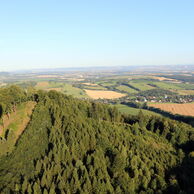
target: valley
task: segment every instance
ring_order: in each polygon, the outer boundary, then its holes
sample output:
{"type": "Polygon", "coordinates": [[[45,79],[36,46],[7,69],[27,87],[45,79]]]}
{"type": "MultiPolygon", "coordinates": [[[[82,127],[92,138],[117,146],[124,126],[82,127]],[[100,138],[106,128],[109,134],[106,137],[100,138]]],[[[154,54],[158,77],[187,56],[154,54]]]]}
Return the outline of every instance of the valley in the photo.
{"type": "Polygon", "coordinates": [[[48,74],[35,76],[25,74],[25,79],[18,74],[13,82],[1,77],[0,102],[0,193],[113,193],[117,194],[126,193],[191,193],[194,189],[192,182],[194,177],[193,162],[194,123],[193,116],[193,97],[192,93],[181,95],[179,91],[186,90],[193,91],[192,75],[190,82],[180,81],[176,78],[165,78],[166,74],[162,74],[160,79],[158,74],[147,75],[139,72],[135,74],[124,72],[104,73],[100,78],[99,73],[90,75],[84,72],[85,78],[80,71],[79,73],[68,74],[68,79],[62,81],[59,75],[52,76],[48,74]],[[74,76],[79,74],[80,80],[74,76]]]}

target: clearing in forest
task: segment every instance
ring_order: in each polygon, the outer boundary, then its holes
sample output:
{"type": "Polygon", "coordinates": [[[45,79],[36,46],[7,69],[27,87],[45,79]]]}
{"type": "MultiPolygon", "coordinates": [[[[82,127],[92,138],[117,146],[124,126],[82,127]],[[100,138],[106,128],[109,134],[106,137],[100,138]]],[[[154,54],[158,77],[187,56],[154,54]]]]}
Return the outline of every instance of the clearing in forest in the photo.
{"type": "Polygon", "coordinates": [[[90,97],[94,99],[111,99],[120,98],[126,96],[126,94],[119,93],[114,91],[110,91],[94,90],[85,90],[86,94],[90,97]]]}
{"type": "Polygon", "coordinates": [[[194,116],[194,103],[181,104],[169,103],[156,103],[154,104],[150,104],[149,106],[161,109],[162,110],[173,113],[174,114],[178,114],[188,116],[194,116]]]}
{"type": "Polygon", "coordinates": [[[1,122],[0,129],[0,147],[2,148],[0,151],[0,156],[7,154],[12,152],[17,141],[20,136],[26,128],[31,118],[32,113],[34,108],[36,104],[35,102],[29,101],[30,102],[23,103],[17,106],[17,107],[16,111],[11,113],[9,117],[6,115],[3,116],[0,121],[1,122]]]}
{"type": "Polygon", "coordinates": [[[1,120],[1,124],[3,121],[4,125],[0,125],[0,136],[4,136],[5,133],[7,129],[14,131],[16,139],[17,139],[22,132],[23,132],[27,125],[30,120],[31,115],[36,103],[31,101],[25,103],[23,103],[17,107],[16,112],[13,112],[11,113],[9,118],[5,115],[3,116],[1,120]]]}
{"type": "Polygon", "coordinates": [[[142,111],[144,115],[148,115],[161,116],[159,113],[156,113],[148,110],[135,108],[127,106],[128,105],[118,104],[116,105],[115,105],[121,113],[134,115],[138,115],[141,109],[141,111],[142,111]]]}

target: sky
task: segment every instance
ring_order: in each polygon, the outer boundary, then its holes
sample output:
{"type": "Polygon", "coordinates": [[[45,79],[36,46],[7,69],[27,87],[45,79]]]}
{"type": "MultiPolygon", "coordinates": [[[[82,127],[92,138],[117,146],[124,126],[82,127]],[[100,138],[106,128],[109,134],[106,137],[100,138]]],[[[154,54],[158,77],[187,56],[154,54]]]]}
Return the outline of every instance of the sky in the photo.
{"type": "Polygon", "coordinates": [[[28,69],[68,67],[112,66],[156,65],[181,64],[194,64],[194,0],[71,0],[73,1],[62,0],[0,0],[0,71],[8,71],[13,70],[28,69]]]}

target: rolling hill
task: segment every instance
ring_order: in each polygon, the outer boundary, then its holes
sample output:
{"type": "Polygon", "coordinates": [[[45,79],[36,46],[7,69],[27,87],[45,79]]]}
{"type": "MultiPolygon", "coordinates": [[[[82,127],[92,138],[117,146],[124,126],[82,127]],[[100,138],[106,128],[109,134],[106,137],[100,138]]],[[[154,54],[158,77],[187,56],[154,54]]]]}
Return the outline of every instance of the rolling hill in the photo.
{"type": "MultiPolygon", "coordinates": [[[[33,101],[36,105],[33,111],[28,124],[23,132],[17,140],[12,151],[0,156],[0,192],[5,193],[111,193],[192,193],[194,190],[193,182],[194,176],[193,162],[194,158],[194,149],[193,145],[194,135],[194,129],[189,125],[163,117],[155,115],[145,115],[141,112],[137,115],[122,115],[115,107],[87,100],[79,100],[56,91],[36,91],[32,92],[23,90],[15,86],[11,86],[0,90],[0,102],[1,118],[5,115],[9,115],[19,106],[24,103],[33,101]]],[[[6,141],[12,137],[9,132],[6,136],[1,137],[1,141],[6,141]]]]}

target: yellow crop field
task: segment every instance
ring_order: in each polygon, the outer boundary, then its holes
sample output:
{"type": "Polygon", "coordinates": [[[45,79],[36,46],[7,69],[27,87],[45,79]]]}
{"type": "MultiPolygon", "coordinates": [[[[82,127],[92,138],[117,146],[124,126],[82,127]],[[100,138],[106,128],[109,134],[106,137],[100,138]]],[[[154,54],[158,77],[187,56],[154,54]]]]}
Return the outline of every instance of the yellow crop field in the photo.
{"type": "Polygon", "coordinates": [[[178,114],[188,116],[194,116],[194,104],[192,103],[183,104],[167,103],[158,103],[154,104],[150,104],[151,107],[159,108],[159,109],[170,112],[174,114],[178,114]]]}
{"type": "Polygon", "coordinates": [[[90,97],[94,99],[101,99],[99,98],[104,99],[113,99],[122,97],[126,96],[126,94],[120,93],[114,91],[110,91],[94,90],[85,90],[86,94],[90,97]]]}

